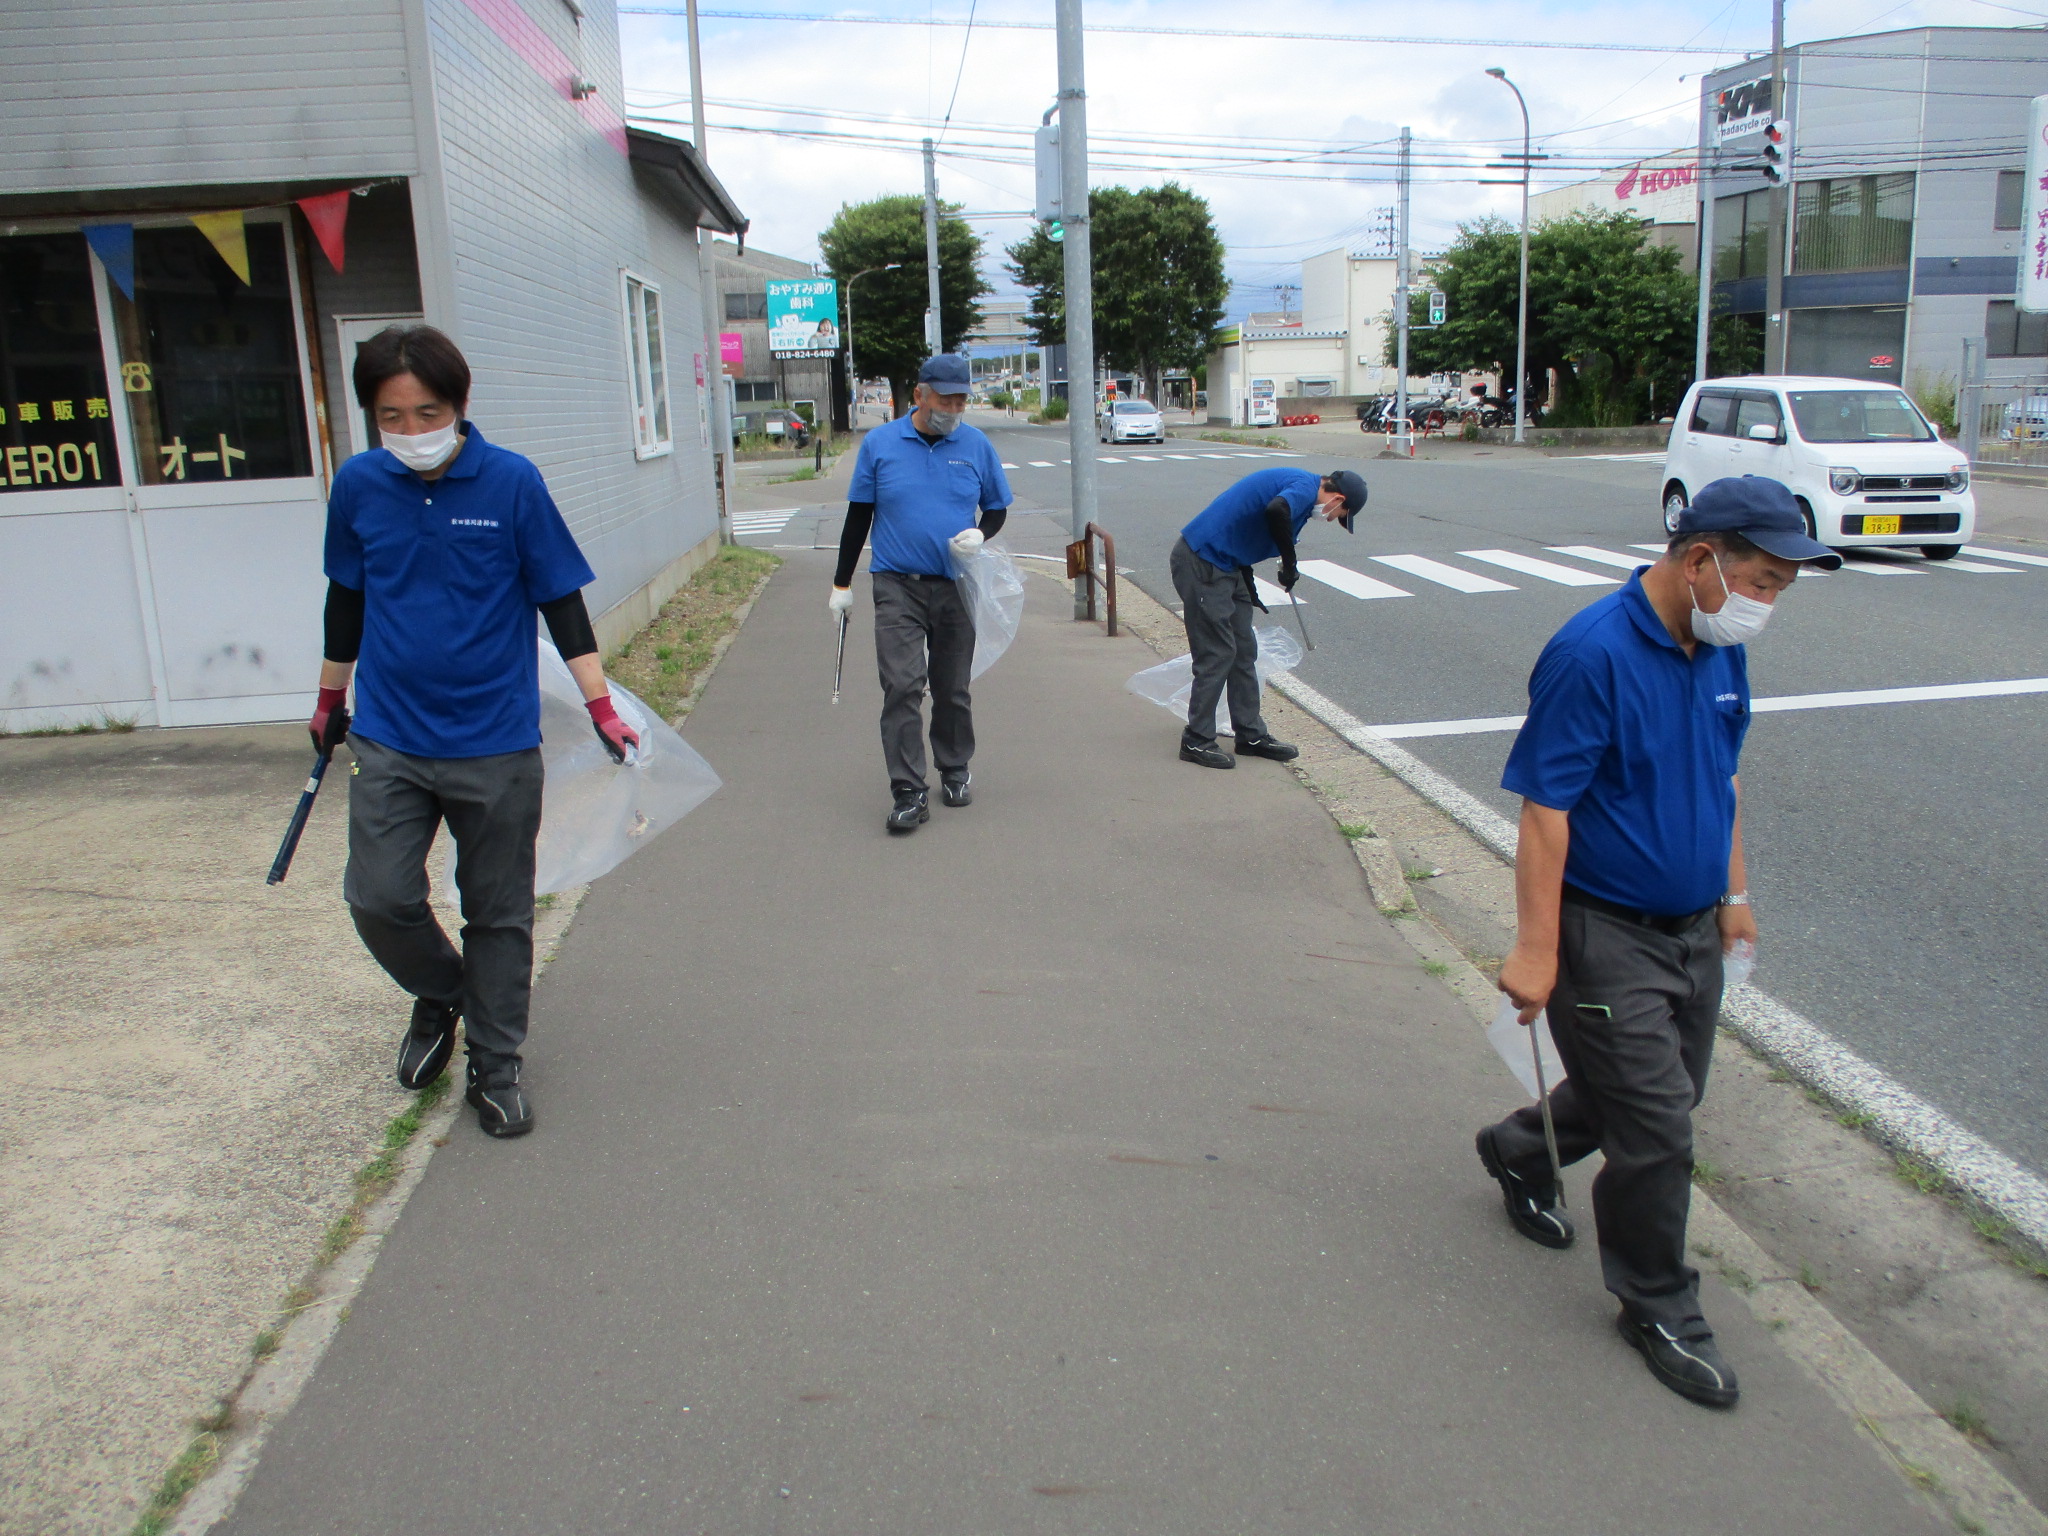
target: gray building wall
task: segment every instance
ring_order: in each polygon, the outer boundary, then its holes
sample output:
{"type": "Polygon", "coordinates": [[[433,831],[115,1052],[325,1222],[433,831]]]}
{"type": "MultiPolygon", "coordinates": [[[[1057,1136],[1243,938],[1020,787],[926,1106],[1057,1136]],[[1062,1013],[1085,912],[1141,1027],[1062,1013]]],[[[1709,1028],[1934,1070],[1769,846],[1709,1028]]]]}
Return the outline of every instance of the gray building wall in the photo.
{"type": "MultiPolygon", "coordinates": [[[[712,241],[718,291],[715,307],[721,331],[740,334],[745,362],[735,379],[776,385],[775,401],[813,400],[827,417],[830,413],[832,366],[829,360],[797,358],[778,360],[769,351],[767,321],[726,319],[725,295],[741,293],[765,295],[765,284],[772,280],[816,277],[812,264],[752,248],[742,253],[733,241],[712,241]]],[[[769,401],[741,400],[735,408],[741,412],[762,409],[769,401]]]]}
{"type": "Polygon", "coordinates": [[[316,319],[315,356],[324,378],[333,448],[338,461],[367,445],[356,442],[344,418],[359,415],[334,322],[337,316],[421,314],[421,294],[408,187],[389,183],[352,200],[348,221],[345,269],[338,274],[316,249],[309,256],[316,319]]]}

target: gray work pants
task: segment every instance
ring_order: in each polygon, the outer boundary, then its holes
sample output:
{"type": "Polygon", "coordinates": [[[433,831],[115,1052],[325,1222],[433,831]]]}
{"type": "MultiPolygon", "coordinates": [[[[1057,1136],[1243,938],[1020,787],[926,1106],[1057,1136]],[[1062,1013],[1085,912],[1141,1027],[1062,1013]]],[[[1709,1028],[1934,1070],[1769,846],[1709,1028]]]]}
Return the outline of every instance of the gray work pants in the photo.
{"type": "Polygon", "coordinates": [[[473,1065],[486,1066],[516,1058],[527,1032],[532,972],[535,848],[541,817],[544,774],[540,749],[464,760],[413,757],[357,735],[350,736],[355,763],[350,782],[349,854],[343,890],[358,932],[373,957],[407,993],[461,1006],[473,1065]],[[445,819],[457,849],[456,878],[464,920],[461,952],[450,943],[430,904],[426,859],[436,831],[445,819]]]}
{"type": "MultiPolygon", "coordinates": [[[[1693,1156],[1692,1112],[1705,1092],[1722,990],[1722,948],[1713,909],[1698,915],[1678,933],[1668,932],[1568,901],[1561,907],[1558,978],[1546,1012],[1567,1080],[1550,1095],[1560,1160],[1568,1165],[1600,1149],[1606,1163],[1593,1182],[1591,1196],[1605,1284],[1635,1320],[1671,1324],[1699,1314],[1697,1272],[1684,1259],[1693,1156]]],[[[1495,1126],[1497,1149],[1510,1171],[1541,1188],[1551,1182],[1539,1108],[1531,1104],[1495,1126]]]]}
{"type": "Polygon", "coordinates": [[[1257,643],[1253,629],[1254,599],[1244,572],[1220,570],[1195,553],[1183,538],[1175,545],[1170,558],[1170,573],[1183,605],[1183,616],[1192,656],[1193,685],[1189,703],[1189,722],[1183,734],[1184,745],[1214,747],[1217,706],[1227,686],[1233,733],[1239,739],[1267,735],[1260,706],[1260,688],[1256,673],[1257,643]]]}
{"type": "Polygon", "coordinates": [[[884,698],[879,729],[892,792],[899,794],[927,788],[922,701],[928,687],[932,700],[930,730],[931,754],[941,774],[966,770],[975,748],[969,680],[975,644],[972,616],[957,580],[877,571],[873,576],[877,661],[884,698]]]}

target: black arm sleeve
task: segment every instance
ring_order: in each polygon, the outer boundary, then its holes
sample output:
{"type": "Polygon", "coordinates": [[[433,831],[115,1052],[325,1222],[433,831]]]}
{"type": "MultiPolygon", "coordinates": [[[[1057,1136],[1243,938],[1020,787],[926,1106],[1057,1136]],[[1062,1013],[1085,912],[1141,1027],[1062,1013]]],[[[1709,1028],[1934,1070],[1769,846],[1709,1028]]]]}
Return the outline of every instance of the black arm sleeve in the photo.
{"type": "Polygon", "coordinates": [[[599,649],[581,591],[577,590],[538,607],[546,624],[551,638],[564,660],[595,653],[599,649]]]}
{"type": "Polygon", "coordinates": [[[848,501],[834,581],[834,587],[845,588],[850,586],[873,523],[874,503],[869,501],[848,501]]]}
{"type": "Polygon", "coordinates": [[[995,536],[1005,524],[1007,517],[1007,507],[983,510],[980,515],[978,526],[985,538],[995,536]]]}
{"type": "Polygon", "coordinates": [[[1291,509],[1283,498],[1275,497],[1266,505],[1265,512],[1269,530],[1280,551],[1280,557],[1283,567],[1292,566],[1296,560],[1296,554],[1291,509]]]}
{"type": "Polygon", "coordinates": [[[365,595],[362,590],[352,589],[330,580],[324,612],[324,658],[339,663],[354,663],[359,657],[364,625],[365,595]]]}

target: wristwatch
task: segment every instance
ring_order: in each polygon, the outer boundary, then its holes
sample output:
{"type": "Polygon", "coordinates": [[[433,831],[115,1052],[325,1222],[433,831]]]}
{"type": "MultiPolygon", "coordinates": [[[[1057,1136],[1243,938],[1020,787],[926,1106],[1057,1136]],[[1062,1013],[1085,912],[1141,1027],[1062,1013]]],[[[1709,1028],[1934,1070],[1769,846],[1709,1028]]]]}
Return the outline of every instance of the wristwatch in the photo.
{"type": "Polygon", "coordinates": [[[1745,891],[1725,893],[1718,901],[1719,907],[1733,907],[1750,905],[1750,899],[1749,894],[1745,891]]]}

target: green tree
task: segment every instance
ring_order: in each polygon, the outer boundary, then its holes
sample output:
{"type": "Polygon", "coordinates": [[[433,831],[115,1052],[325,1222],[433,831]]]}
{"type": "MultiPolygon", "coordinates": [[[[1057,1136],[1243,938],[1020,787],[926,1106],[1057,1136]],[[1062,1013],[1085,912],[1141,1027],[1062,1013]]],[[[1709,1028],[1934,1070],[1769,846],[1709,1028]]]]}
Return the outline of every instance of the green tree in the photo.
{"type": "MultiPolygon", "coordinates": [[[[1152,189],[1102,188],[1090,192],[1091,259],[1096,345],[1100,361],[1143,378],[1153,399],[1158,399],[1161,373],[1172,368],[1193,368],[1204,362],[1229,292],[1222,245],[1205,200],[1173,182],[1152,189]]],[[[1025,324],[1037,345],[1058,344],[1065,338],[1063,249],[1039,226],[1024,240],[1008,248],[1009,271],[1031,297],[1025,324]]]]}
{"type": "MultiPolygon", "coordinates": [[[[1557,395],[1544,403],[1546,425],[1630,425],[1671,410],[1691,378],[1696,332],[1696,282],[1681,271],[1678,251],[1648,244],[1646,224],[1630,213],[1588,211],[1544,222],[1531,231],[1527,361],[1532,402],[1554,369],[1557,395]]],[[[1516,349],[1519,231],[1501,219],[1486,219],[1463,225],[1451,249],[1431,264],[1424,284],[1445,292],[1449,313],[1444,327],[1410,331],[1410,371],[1498,370],[1511,379],[1516,349]]],[[[1411,327],[1427,323],[1426,296],[1412,293],[1411,327]]],[[[1390,324],[1385,361],[1394,362],[1395,342],[1390,324]]]]}
{"type": "MultiPolygon", "coordinates": [[[[907,409],[915,377],[927,353],[923,328],[927,294],[922,197],[902,193],[842,207],[818,241],[829,271],[842,284],[861,271],[900,262],[899,271],[876,271],[862,278],[852,300],[852,342],[858,367],[866,375],[888,378],[897,415],[907,409]]],[[[981,319],[978,300],[991,290],[979,271],[982,241],[959,215],[959,205],[941,203],[938,236],[942,350],[954,351],[981,319]]]]}

